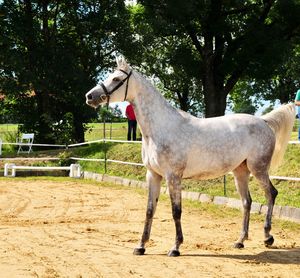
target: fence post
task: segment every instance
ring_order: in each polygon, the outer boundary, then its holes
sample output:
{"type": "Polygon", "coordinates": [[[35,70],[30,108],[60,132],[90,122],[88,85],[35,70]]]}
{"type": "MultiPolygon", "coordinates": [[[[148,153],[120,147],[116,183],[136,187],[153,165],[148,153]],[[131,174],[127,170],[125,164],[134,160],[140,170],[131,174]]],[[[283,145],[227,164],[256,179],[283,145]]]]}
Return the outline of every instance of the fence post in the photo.
{"type": "Polygon", "coordinates": [[[105,121],[106,116],[104,114],[103,121],[103,139],[106,139],[106,119],[105,121]]]}
{"type": "Polygon", "coordinates": [[[226,175],[224,175],[223,178],[224,192],[224,196],[226,196],[227,195],[226,190],[226,175]]]}
{"type": "Polygon", "coordinates": [[[110,139],[112,139],[112,120],[111,118],[110,127],[110,139]]]}
{"type": "Polygon", "coordinates": [[[106,175],[107,171],[107,155],[106,144],[106,140],[104,140],[104,172],[106,175]]]}
{"type": "MultiPolygon", "coordinates": [[[[106,115],[104,112],[103,121],[103,130],[104,146],[104,172],[106,175],[107,171],[107,158],[106,143],[106,115]]],[[[108,108],[108,102],[107,104],[107,110],[108,108]]]]}

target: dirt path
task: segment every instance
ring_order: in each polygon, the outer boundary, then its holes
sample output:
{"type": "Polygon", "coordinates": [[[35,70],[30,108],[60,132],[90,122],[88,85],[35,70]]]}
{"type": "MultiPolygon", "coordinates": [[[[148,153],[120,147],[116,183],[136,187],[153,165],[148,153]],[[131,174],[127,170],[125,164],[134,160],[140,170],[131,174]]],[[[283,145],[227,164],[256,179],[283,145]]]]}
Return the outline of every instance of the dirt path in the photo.
{"type": "Polygon", "coordinates": [[[75,181],[63,182],[50,182],[45,180],[31,181],[16,179],[1,180],[0,181],[0,277],[153,277],[283,277],[300,277],[300,232],[290,232],[276,228],[276,219],[274,223],[275,249],[267,249],[262,245],[263,236],[261,223],[252,222],[250,236],[243,251],[232,249],[232,244],[239,234],[241,217],[230,219],[210,216],[196,209],[184,208],[183,219],[183,228],[185,240],[181,250],[182,256],[177,258],[170,258],[165,255],[173,243],[174,229],[169,206],[165,201],[159,204],[153,226],[151,240],[146,251],[147,255],[139,257],[131,254],[139,239],[143,226],[146,201],[146,197],[131,190],[102,187],[75,181]]]}

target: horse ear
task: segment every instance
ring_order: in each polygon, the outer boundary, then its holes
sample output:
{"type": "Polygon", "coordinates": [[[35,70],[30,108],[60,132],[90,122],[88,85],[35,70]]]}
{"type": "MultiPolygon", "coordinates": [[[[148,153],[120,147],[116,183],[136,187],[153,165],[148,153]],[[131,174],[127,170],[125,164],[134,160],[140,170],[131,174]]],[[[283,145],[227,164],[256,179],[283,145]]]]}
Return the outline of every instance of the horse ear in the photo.
{"type": "Polygon", "coordinates": [[[117,67],[126,71],[129,69],[129,65],[127,63],[126,58],[125,60],[124,56],[117,56],[116,59],[117,67]]]}

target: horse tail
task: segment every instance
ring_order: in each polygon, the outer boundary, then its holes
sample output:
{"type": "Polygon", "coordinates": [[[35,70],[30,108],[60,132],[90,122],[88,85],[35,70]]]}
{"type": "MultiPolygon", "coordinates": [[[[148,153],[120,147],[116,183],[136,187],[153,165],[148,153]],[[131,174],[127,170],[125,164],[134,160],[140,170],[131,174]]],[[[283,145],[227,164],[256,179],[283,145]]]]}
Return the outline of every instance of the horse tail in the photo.
{"type": "Polygon", "coordinates": [[[275,168],[279,166],[283,159],[291,134],[295,119],[295,107],[293,103],[289,103],[291,104],[284,105],[280,107],[261,117],[270,127],[274,132],[276,140],[275,147],[272,158],[271,164],[271,168],[275,168]]]}

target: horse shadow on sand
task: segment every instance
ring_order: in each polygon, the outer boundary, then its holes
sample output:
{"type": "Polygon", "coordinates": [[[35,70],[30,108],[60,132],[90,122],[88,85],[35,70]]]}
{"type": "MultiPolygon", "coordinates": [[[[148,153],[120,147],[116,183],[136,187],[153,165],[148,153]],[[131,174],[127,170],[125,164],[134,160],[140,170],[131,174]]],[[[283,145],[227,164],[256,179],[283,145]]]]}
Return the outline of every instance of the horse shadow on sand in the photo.
{"type": "Polygon", "coordinates": [[[239,260],[243,261],[247,261],[251,263],[259,263],[282,264],[291,264],[300,265],[300,248],[292,248],[278,249],[274,248],[270,248],[267,250],[257,254],[184,254],[184,253],[180,256],[187,257],[206,257],[223,258],[239,260]]]}
{"type": "MultiPolygon", "coordinates": [[[[191,257],[195,258],[199,257],[207,257],[225,259],[231,259],[238,260],[255,264],[265,263],[274,264],[289,264],[300,265],[300,248],[282,248],[278,249],[274,246],[267,249],[267,250],[257,254],[206,254],[202,253],[196,254],[190,254],[182,252],[180,257],[191,257]]],[[[166,254],[149,254],[149,253],[145,256],[155,256],[157,255],[162,256],[166,256],[166,254]]]]}

